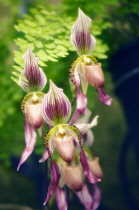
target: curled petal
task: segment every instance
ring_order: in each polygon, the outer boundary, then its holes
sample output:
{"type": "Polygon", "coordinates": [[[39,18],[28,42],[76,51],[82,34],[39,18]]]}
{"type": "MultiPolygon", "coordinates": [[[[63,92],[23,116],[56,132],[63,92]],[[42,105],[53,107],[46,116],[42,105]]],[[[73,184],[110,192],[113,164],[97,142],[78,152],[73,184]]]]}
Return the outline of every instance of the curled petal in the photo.
{"type": "Polygon", "coordinates": [[[36,133],[34,128],[29,124],[28,123],[26,119],[24,125],[25,133],[25,137],[26,147],[22,153],[22,155],[20,161],[17,168],[18,171],[21,165],[22,164],[23,164],[30,155],[32,152],[34,148],[34,146],[36,142],[36,133]]]}
{"type": "Polygon", "coordinates": [[[92,121],[90,124],[80,123],[82,124],[75,124],[76,126],[80,131],[82,135],[86,134],[88,130],[97,125],[97,121],[99,116],[96,116],[92,121]]]}
{"type": "Polygon", "coordinates": [[[50,89],[48,93],[44,96],[43,109],[44,120],[50,125],[55,126],[55,125],[65,123],[68,119],[71,113],[71,105],[69,100],[63,92],[63,90],[59,88],[51,81],[50,82],[50,89]]]}
{"type": "Polygon", "coordinates": [[[23,56],[24,62],[25,62],[25,66],[23,71],[19,79],[19,83],[22,88],[27,92],[43,91],[42,90],[46,83],[46,77],[44,73],[40,68],[39,70],[38,64],[38,60],[34,55],[32,52],[30,47],[29,46],[26,52],[23,56]]]}
{"type": "Polygon", "coordinates": [[[101,102],[108,106],[111,106],[112,104],[112,98],[108,95],[106,94],[103,88],[98,88],[96,89],[98,93],[98,97],[101,102]]]}
{"type": "Polygon", "coordinates": [[[89,164],[88,164],[86,156],[83,150],[81,148],[80,157],[80,161],[82,165],[83,169],[83,173],[84,175],[90,183],[96,183],[100,181],[102,180],[94,176],[91,172],[90,167],[89,169],[89,164]]]}
{"type": "Polygon", "coordinates": [[[82,189],[83,184],[82,175],[82,171],[80,167],[78,166],[74,167],[68,166],[66,165],[63,170],[63,172],[62,170],[64,180],[66,185],[71,189],[78,192],[79,191],[82,189]]]}
{"type": "Polygon", "coordinates": [[[59,154],[63,160],[69,163],[72,162],[72,161],[74,157],[74,146],[73,137],[71,136],[69,137],[59,138],[55,138],[54,141],[55,146],[59,154]]]}
{"type": "Polygon", "coordinates": [[[80,8],[79,9],[79,15],[76,22],[75,23],[72,27],[71,32],[71,43],[76,47],[78,55],[90,54],[93,50],[95,46],[96,42],[95,38],[91,35],[90,34],[90,29],[91,19],[89,18],[84,14],[80,8]]]}
{"type": "Polygon", "coordinates": [[[94,65],[90,65],[88,66],[84,65],[84,71],[85,77],[88,83],[94,87],[97,88],[102,88],[104,86],[104,82],[105,80],[103,72],[101,67],[101,63],[98,63],[94,65]]]}
{"type": "Polygon", "coordinates": [[[39,162],[43,162],[49,158],[50,157],[49,154],[48,150],[45,149],[42,157],[39,161],[39,162]]]}
{"type": "Polygon", "coordinates": [[[46,199],[44,203],[45,206],[46,204],[50,199],[54,193],[57,187],[58,187],[58,183],[60,178],[60,171],[58,165],[52,160],[51,159],[50,166],[51,176],[51,180],[48,190],[46,199]]]}
{"type": "Polygon", "coordinates": [[[67,204],[66,195],[65,191],[63,190],[59,187],[57,187],[55,191],[56,202],[59,210],[67,210],[68,208],[67,204]]]}
{"type": "Polygon", "coordinates": [[[87,106],[87,99],[85,95],[79,90],[81,89],[78,89],[77,92],[77,106],[75,111],[73,115],[71,120],[70,121],[69,125],[71,125],[79,119],[79,118],[84,112],[87,106]]]}

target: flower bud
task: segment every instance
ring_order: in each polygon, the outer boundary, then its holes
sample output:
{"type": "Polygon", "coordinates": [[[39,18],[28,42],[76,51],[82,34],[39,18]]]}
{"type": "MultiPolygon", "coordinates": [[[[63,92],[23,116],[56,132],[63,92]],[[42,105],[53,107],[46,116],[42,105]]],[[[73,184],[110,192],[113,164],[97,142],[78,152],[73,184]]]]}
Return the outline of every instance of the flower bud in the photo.
{"type": "Polygon", "coordinates": [[[69,163],[72,162],[72,161],[74,157],[74,145],[73,138],[72,136],[68,137],[65,136],[64,138],[60,137],[62,138],[54,138],[54,143],[57,150],[59,154],[63,160],[69,163]]]}
{"type": "Polygon", "coordinates": [[[105,80],[103,72],[101,67],[101,63],[97,63],[96,65],[90,65],[88,66],[84,65],[84,69],[85,77],[88,83],[94,87],[96,88],[100,88],[104,86],[104,82],[105,80]]]}

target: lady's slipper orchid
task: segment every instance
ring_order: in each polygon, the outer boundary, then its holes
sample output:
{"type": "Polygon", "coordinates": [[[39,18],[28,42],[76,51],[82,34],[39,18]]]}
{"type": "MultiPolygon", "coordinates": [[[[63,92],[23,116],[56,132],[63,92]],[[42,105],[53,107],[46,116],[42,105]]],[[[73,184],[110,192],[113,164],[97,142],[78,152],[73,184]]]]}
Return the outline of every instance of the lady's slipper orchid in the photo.
{"type": "MultiPolygon", "coordinates": [[[[50,83],[50,89],[48,93],[44,96],[43,107],[43,113],[44,119],[49,126],[53,126],[44,137],[44,144],[46,149],[41,160],[41,162],[45,160],[45,159],[49,157],[51,158],[55,147],[57,151],[62,160],[66,162],[66,164],[70,164],[74,159],[75,151],[75,145],[77,144],[79,147],[81,152],[80,153],[80,162],[82,166],[84,175],[90,183],[96,183],[101,180],[100,179],[100,178],[95,177],[91,172],[87,158],[82,148],[82,137],[81,133],[77,127],[73,125],[69,124],[65,124],[67,121],[71,113],[71,105],[68,98],[65,95],[62,90],[63,89],[58,88],[51,80],[50,83]]],[[[81,190],[83,184],[82,182],[81,175],[81,171],[78,167],[72,168],[67,166],[64,171],[65,176],[65,183],[72,189],[77,191],[81,190]],[[71,175],[76,174],[72,172],[75,171],[77,175],[78,173],[78,183],[74,175],[73,177],[72,179],[65,174],[67,174],[71,175]]],[[[51,192],[55,187],[55,183],[59,184],[53,181],[54,174],[58,174],[55,169],[52,173],[52,180],[48,189],[47,197],[45,203],[45,205],[48,201],[51,194],[51,192]]],[[[85,132],[84,129],[90,129],[90,126],[86,125],[88,126],[84,126],[82,130],[85,132]]],[[[55,177],[59,177],[58,175],[55,177]]]]}
{"type": "Polygon", "coordinates": [[[21,103],[21,107],[22,113],[23,113],[25,118],[24,129],[25,135],[26,147],[23,152],[17,169],[19,170],[19,169],[21,165],[29,156],[32,152],[34,148],[34,146],[36,142],[36,136],[35,129],[39,129],[42,125],[44,121],[42,113],[42,103],[44,95],[44,93],[40,92],[44,87],[46,83],[46,78],[44,73],[39,69],[38,65],[38,61],[33,54],[30,48],[29,46],[26,52],[23,57],[23,58],[25,62],[25,66],[23,71],[19,79],[19,83],[22,88],[29,93],[22,99],[21,103]]]}
{"type": "MultiPolygon", "coordinates": [[[[89,31],[90,29],[91,19],[89,18],[79,9],[79,15],[76,22],[75,23],[72,27],[71,32],[71,41],[74,46],[75,46],[80,57],[72,64],[70,71],[70,79],[71,81],[78,91],[78,89],[82,89],[83,94],[86,94],[88,85],[89,84],[95,88],[98,93],[98,97],[100,101],[106,105],[110,106],[112,103],[112,99],[105,93],[103,88],[105,80],[101,65],[94,56],[90,55],[92,52],[94,48],[96,43],[95,39],[92,35],[91,36],[89,31]]],[[[78,99],[78,94],[77,97],[78,99]]]]}

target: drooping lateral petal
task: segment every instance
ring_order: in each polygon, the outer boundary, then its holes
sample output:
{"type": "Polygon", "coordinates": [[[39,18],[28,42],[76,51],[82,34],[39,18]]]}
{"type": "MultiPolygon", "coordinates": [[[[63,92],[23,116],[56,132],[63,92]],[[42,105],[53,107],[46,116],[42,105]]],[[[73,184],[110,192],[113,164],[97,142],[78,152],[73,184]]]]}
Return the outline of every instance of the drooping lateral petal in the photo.
{"type": "Polygon", "coordinates": [[[79,118],[84,112],[87,106],[87,99],[85,95],[79,90],[81,89],[78,89],[77,92],[77,104],[76,109],[73,115],[71,120],[70,121],[69,125],[71,125],[79,119],[79,118]]]}
{"type": "Polygon", "coordinates": [[[98,116],[96,116],[92,121],[91,123],[87,124],[83,123],[79,124],[75,124],[76,126],[80,131],[82,135],[86,134],[88,130],[97,125],[98,116]]]}
{"type": "Polygon", "coordinates": [[[29,46],[26,52],[23,56],[24,62],[25,62],[25,66],[23,71],[19,79],[19,83],[22,88],[27,92],[43,91],[42,90],[46,83],[46,77],[44,73],[41,69],[39,69],[38,63],[38,59],[36,58],[32,52],[30,47],[29,46]]]}
{"type": "Polygon", "coordinates": [[[55,196],[57,205],[59,210],[67,210],[68,208],[66,197],[66,194],[64,190],[63,190],[59,187],[57,187],[55,191],[55,196]]]}
{"type": "Polygon", "coordinates": [[[25,133],[25,137],[26,147],[22,153],[22,155],[20,161],[17,168],[18,171],[21,165],[22,164],[23,164],[30,155],[32,152],[34,148],[34,146],[36,142],[36,133],[34,128],[29,124],[27,120],[26,119],[24,125],[25,133]]]}
{"type": "Polygon", "coordinates": [[[65,123],[68,119],[71,113],[71,105],[69,100],[63,92],[64,91],[60,88],[58,88],[50,79],[50,89],[48,93],[44,96],[43,106],[43,110],[44,120],[50,125],[54,126],[56,125],[65,123]]]}
{"type": "Polygon", "coordinates": [[[80,156],[80,161],[82,165],[83,169],[83,173],[84,175],[90,183],[96,183],[102,180],[96,177],[92,174],[90,169],[89,166],[85,153],[81,147],[80,156]]]}
{"type": "Polygon", "coordinates": [[[95,46],[96,42],[95,38],[91,35],[90,34],[90,29],[91,19],[84,14],[80,8],[79,9],[79,15],[75,23],[72,27],[71,32],[71,43],[76,47],[78,55],[90,54],[93,50],[95,46]]]}
{"type": "Polygon", "coordinates": [[[101,102],[108,106],[111,106],[112,104],[112,98],[108,95],[106,94],[103,88],[98,88],[96,89],[98,93],[98,97],[101,102]]]}
{"type": "Polygon", "coordinates": [[[87,210],[93,210],[91,207],[93,202],[93,198],[90,194],[86,185],[84,183],[82,190],[78,192],[75,192],[80,201],[84,206],[87,210]]]}
{"type": "Polygon", "coordinates": [[[46,204],[50,199],[54,193],[57,187],[58,187],[58,183],[60,178],[60,171],[58,165],[51,159],[50,165],[51,179],[50,185],[49,185],[46,199],[44,203],[45,206],[46,204]]]}

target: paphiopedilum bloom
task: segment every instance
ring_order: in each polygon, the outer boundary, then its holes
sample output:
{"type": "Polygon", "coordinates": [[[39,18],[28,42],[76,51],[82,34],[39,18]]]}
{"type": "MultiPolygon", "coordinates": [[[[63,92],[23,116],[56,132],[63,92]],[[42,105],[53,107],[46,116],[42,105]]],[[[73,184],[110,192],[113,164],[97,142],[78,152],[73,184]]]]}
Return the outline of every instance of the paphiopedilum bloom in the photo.
{"type": "MultiPolygon", "coordinates": [[[[79,15],[75,23],[72,27],[71,32],[71,40],[72,44],[76,47],[77,53],[78,53],[80,57],[75,60],[72,65],[70,71],[70,75],[71,85],[74,85],[77,91],[78,91],[79,88],[85,96],[86,95],[87,89],[89,84],[95,88],[98,93],[98,97],[100,101],[106,105],[110,106],[112,104],[112,100],[105,92],[103,88],[105,80],[103,71],[102,70],[101,65],[96,58],[92,55],[91,54],[95,46],[96,42],[95,38],[89,33],[90,29],[91,19],[86,16],[82,11],[83,10],[79,9],[79,15]]],[[[73,90],[73,86],[71,89],[73,90]]],[[[77,96],[78,98],[78,93],[77,96]]]]}
{"type": "MultiPolygon", "coordinates": [[[[69,100],[63,92],[63,90],[59,88],[50,80],[50,89],[48,93],[44,96],[43,107],[43,115],[44,119],[48,125],[52,127],[44,137],[44,141],[45,149],[42,159],[39,161],[41,162],[45,160],[49,157],[51,158],[50,163],[50,167],[52,179],[50,185],[48,189],[47,197],[45,203],[46,204],[59,186],[60,175],[61,171],[57,164],[52,160],[53,154],[55,147],[61,159],[67,164],[71,164],[74,160],[75,156],[75,152],[77,151],[77,146],[80,150],[80,155],[79,161],[81,166],[77,167],[73,168],[71,167],[67,168],[66,172],[62,172],[65,173],[71,174],[71,178],[69,179],[70,183],[66,181],[67,186],[76,191],[81,191],[83,184],[82,178],[82,173],[90,183],[95,183],[100,182],[101,178],[96,177],[91,171],[86,155],[82,147],[82,132],[85,133],[89,129],[95,125],[96,125],[96,120],[94,120],[94,124],[84,124],[80,130],[74,125],[71,122],[76,120],[74,115],[69,124],[66,124],[70,116],[71,112],[71,104],[69,100]],[[75,178],[73,174],[77,174],[78,176],[78,182],[75,178]],[[81,171],[80,167],[83,169],[81,171]],[[74,173],[73,172],[74,169],[74,173]]],[[[77,116],[76,114],[76,119],[78,119],[77,116]]]]}
{"type": "Polygon", "coordinates": [[[25,137],[26,147],[23,152],[17,169],[19,170],[19,169],[21,165],[29,156],[32,152],[34,148],[34,146],[36,142],[36,134],[35,129],[39,129],[42,125],[44,121],[42,113],[42,105],[44,94],[45,93],[40,92],[44,87],[46,83],[46,78],[44,72],[38,68],[38,60],[33,54],[29,46],[26,52],[23,57],[25,64],[25,66],[21,75],[19,79],[19,83],[20,85],[28,94],[22,99],[21,104],[21,110],[25,118],[24,123],[24,127],[25,137]]]}

